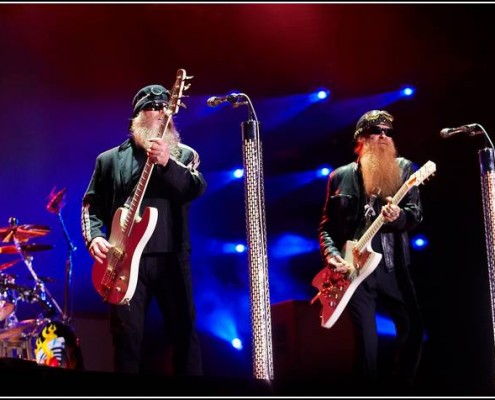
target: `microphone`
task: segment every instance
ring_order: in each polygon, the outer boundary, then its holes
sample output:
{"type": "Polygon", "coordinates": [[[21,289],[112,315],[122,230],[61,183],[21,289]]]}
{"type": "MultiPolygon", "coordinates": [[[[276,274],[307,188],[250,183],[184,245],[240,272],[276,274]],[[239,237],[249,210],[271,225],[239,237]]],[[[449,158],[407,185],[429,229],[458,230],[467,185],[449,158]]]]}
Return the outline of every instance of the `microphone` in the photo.
{"type": "Polygon", "coordinates": [[[447,138],[452,136],[458,133],[466,133],[470,135],[470,136],[474,136],[482,133],[483,132],[479,129],[479,125],[476,123],[472,124],[469,124],[454,128],[445,128],[440,131],[440,136],[443,138],[447,138]]]}
{"type": "Polygon", "coordinates": [[[61,210],[65,204],[65,202],[66,188],[64,188],[57,192],[54,188],[49,195],[49,201],[46,207],[47,211],[52,212],[50,213],[58,214],[61,210]]]}
{"type": "Polygon", "coordinates": [[[222,103],[227,102],[234,103],[238,98],[242,96],[242,94],[234,93],[232,93],[228,95],[223,97],[218,97],[214,96],[210,97],[207,101],[207,105],[210,107],[215,107],[222,103]]]}

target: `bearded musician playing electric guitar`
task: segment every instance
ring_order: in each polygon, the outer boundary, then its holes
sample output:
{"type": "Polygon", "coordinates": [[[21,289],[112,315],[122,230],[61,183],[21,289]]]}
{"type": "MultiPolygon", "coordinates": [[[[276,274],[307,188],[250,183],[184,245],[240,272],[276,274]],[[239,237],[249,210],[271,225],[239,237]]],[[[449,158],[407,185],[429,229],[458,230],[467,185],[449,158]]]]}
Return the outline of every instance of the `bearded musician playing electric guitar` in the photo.
{"type": "Polygon", "coordinates": [[[116,372],[134,373],[141,372],[141,351],[146,313],[154,296],[163,318],[165,329],[159,343],[169,343],[172,350],[172,375],[202,375],[201,352],[196,330],[190,266],[190,247],[188,217],[190,203],[206,190],[206,182],[198,169],[200,157],[194,149],[182,143],[170,113],[170,103],[178,100],[179,94],[175,94],[175,88],[183,84],[185,70],[179,70],[178,82],[171,92],[160,85],[145,86],[137,92],[132,101],[133,110],[130,125],[130,136],[120,145],[100,154],[97,158],[93,174],[84,196],[81,219],[84,239],[90,254],[94,258],[93,279],[97,291],[110,303],[110,321],[114,350],[114,368],[116,372]],[[142,217],[124,224],[118,216],[131,211],[135,205],[142,217]],[[133,264],[137,261],[137,269],[128,274],[116,270],[133,264]],[[141,183],[143,176],[150,177],[146,186],[141,183]],[[132,255],[138,250],[143,252],[139,258],[132,255]],[[136,193],[143,197],[136,202],[136,193]],[[112,237],[120,237],[116,242],[112,241],[112,237]],[[146,236],[147,242],[142,240],[141,235],[146,236]],[[151,173],[144,175],[148,167],[151,173]]]}
{"type": "Polygon", "coordinates": [[[397,335],[396,339],[397,347],[395,375],[391,382],[411,385],[416,375],[422,347],[423,327],[421,314],[414,286],[409,269],[410,259],[408,231],[414,228],[422,221],[423,216],[418,187],[412,187],[398,204],[394,204],[392,198],[401,186],[414,172],[413,163],[397,154],[394,142],[393,117],[387,111],[373,110],[364,114],[358,121],[354,135],[357,160],[334,170],[329,177],[325,202],[318,232],[323,263],[335,274],[343,276],[352,272],[356,266],[352,265],[341,252],[347,241],[358,239],[381,212],[383,224],[370,243],[373,251],[382,255],[380,262],[369,276],[365,278],[355,290],[347,306],[356,332],[357,346],[355,368],[361,383],[375,385],[383,378],[377,366],[378,354],[378,336],[376,322],[376,309],[386,311],[395,324],[397,335]]]}

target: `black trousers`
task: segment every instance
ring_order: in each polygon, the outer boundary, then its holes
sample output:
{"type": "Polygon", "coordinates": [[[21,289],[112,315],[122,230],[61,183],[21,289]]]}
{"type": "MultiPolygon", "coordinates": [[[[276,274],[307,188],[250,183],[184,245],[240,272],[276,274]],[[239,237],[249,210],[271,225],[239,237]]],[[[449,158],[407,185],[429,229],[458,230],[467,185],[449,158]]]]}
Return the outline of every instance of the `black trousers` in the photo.
{"type": "Polygon", "coordinates": [[[393,365],[394,382],[399,385],[403,384],[409,386],[413,384],[418,368],[422,350],[424,329],[422,318],[414,286],[408,268],[402,266],[388,272],[381,262],[372,274],[365,279],[358,287],[351,298],[349,305],[349,311],[354,324],[357,341],[356,361],[355,365],[357,374],[361,378],[363,383],[376,384],[383,377],[378,370],[378,357],[379,345],[376,321],[376,310],[382,312],[390,317],[394,323],[396,330],[394,367],[393,365]]]}
{"type": "Polygon", "coordinates": [[[202,375],[202,362],[200,344],[195,325],[195,309],[192,292],[189,259],[189,254],[158,253],[160,254],[143,255],[140,262],[137,286],[129,305],[112,305],[110,311],[110,324],[114,349],[114,368],[116,372],[128,372],[135,373],[140,372],[142,357],[142,344],[145,328],[146,316],[153,297],[156,299],[164,323],[163,342],[170,344],[171,349],[172,373],[176,375],[202,375]]]}

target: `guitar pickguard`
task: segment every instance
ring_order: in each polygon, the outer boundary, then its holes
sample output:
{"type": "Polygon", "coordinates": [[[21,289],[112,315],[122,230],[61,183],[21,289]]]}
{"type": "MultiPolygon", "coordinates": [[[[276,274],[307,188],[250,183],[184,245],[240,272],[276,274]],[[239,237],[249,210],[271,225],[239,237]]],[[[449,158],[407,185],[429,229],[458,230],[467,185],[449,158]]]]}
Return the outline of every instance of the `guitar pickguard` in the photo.
{"type": "Polygon", "coordinates": [[[345,248],[345,259],[349,264],[353,266],[352,270],[345,274],[332,270],[328,267],[323,268],[313,279],[312,283],[319,291],[313,302],[318,298],[322,304],[321,321],[322,326],[326,328],[331,328],[340,316],[348,303],[352,295],[363,280],[372,273],[382,258],[382,254],[374,252],[371,248],[367,248],[361,253],[356,251],[356,241],[347,241],[345,248]]]}

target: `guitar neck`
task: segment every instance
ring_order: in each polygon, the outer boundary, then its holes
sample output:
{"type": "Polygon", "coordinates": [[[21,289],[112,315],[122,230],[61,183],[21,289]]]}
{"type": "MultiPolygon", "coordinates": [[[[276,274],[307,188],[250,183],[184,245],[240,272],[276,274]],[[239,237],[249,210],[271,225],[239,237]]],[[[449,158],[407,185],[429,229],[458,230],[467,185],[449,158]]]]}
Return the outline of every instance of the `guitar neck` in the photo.
{"type": "MultiPolygon", "coordinates": [[[[138,182],[127,213],[123,225],[123,231],[126,236],[132,228],[133,223],[138,215],[139,209],[151,175],[154,165],[148,157],[138,182]]],[[[167,114],[162,125],[162,132],[160,136],[163,140],[164,137],[171,119],[171,114],[167,114]]]]}
{"type": "Polygon", "coordinates": [[[136,186],[135,192],[129,205],[129,208],[124,221],[122,228],[125,236],[127,236],[131,229],[139,210],[142,200],[144,194],[146,190],[154,165],[148,158],[142,171],[141,176],[136,186]]]}
{"type": "MultiPolygon", "coordinates": [[[[356,245],[357,250],[361,253],[365,249],[367,245],[373,238],[382,226],[384,223],[384,218],[381,212],[378,216],[369,227],[359,240],[356,245]]],[[[392,203],[397,205],[401,201],[407,192],[410,190],[410,186],[405,182],[395,195],[394,195],[392,203]]]]}
{"type": "MultiPolygon", "coordinates": [[[[185,86],[185,80],[193,77],[187,77],[185,69],[178,69],[176,76],[176,80],[169,95],[169,99],[167,105],[164,109],[164,118],[161,125],[161,133],[156,136],[163,139],[174,114],[176,114],[181,106],[186,107],[181,101],[183,91],[188,89],[190,85],[185,86]]],[[[148,158],[142,172],[129,206],[122,228],[125,236],[129,236],[131,230],[138,214],[139,209],[151,175],[154,165],[148,158]]]]}

